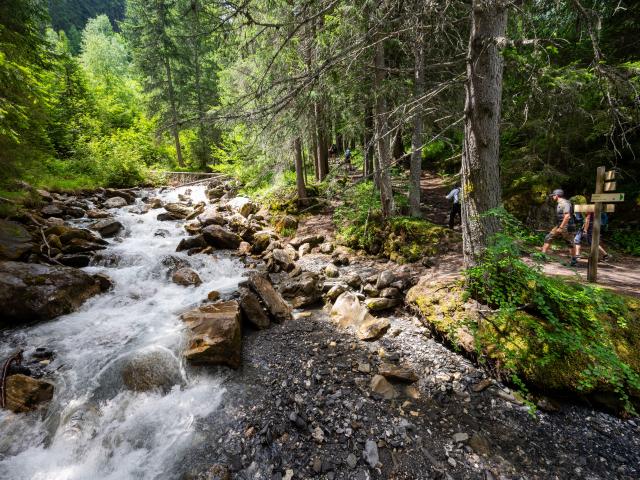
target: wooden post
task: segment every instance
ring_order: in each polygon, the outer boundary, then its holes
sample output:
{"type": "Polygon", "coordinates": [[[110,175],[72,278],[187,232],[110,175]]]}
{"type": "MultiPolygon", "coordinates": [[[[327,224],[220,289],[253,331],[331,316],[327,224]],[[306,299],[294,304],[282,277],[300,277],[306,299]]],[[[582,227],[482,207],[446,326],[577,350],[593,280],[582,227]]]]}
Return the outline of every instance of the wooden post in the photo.
{"type": "MultiPolygon", "coordinates": [[[[591,249],[588,266],[588,281],[594,283],[597,281],[597,267],[599,255],[600,234],[601,224],[602,202],[595,202],[593,223],[593,227],[591,249]]],[[[597,170],[595,194],[603,193],[605,176],[605,166],[600,166],[597,170]]]]}

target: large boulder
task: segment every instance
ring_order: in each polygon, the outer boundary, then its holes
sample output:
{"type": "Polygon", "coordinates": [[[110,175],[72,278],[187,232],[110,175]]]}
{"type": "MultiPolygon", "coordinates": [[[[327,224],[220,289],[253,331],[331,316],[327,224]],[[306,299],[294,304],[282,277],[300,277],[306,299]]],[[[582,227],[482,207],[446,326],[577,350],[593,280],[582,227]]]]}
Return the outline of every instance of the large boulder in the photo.
{"type": "Polygon", "coordinates": [[[291,309],[280,294],[274,288],[270,281],[265,276],[257,274],[254,274],[247,280],[247,284],[260,298],[268,311],[276,321],[282,322],[292,319],[291,309]]]}
{"type": "Polygon", "coordinates": [[[294,269],[295,265],[294,259],[293,259],[291,254],[284,249],[274,249],[272,252],[272,257],[274,264],[281,268],[284,271],[288,272],[294,269]]]}
{"type": "Polygon", "coordinates": [[[6,404],[6,408],[16,413],[25,413],[36,409],[52,399],[54,390],[53,384],[44,380],[34,378],[21,374],[15,374],[6,378],[6,390],[5,394],[6,404]]]}
{"type": "Polygon", "coordinates": [[[217,225],[211,225],[204,228],[202,231],[204,238],[208,244],[214,247],[222,249],[237,249],[242,241],[241,237],[234,233],[228,231],[217,225]]]}
{"type": "Polygon", "coordinates": [[[176,252],[180,252],[185,250],[189,250],[195,248],[203,248],[207,247],[207,243],[203,235],[195,235],[197,236],[188,237],[181,239],[176,249],[176,252]]]}
{"type": "Polygon", "coordinates": [[[126,206],[128,203],[126,199],[120,196],[115,196],[106,200],[103,205],[106,208],[120,208],[126,206]]]}
{"type": "Polygon", "coordinates": [[[180,362],[171,351],[163,347],[154,346],[137,351],[122,358],[118,366],[120,371],[123,384],[127,389],[135,391],[150,391],[159,390],[167,393],[174,385],[179,385],[183,383],[183,378],[180,366],[180,362]]]}
{"type": "Polygon", "coordinates": [[[176,219],[184,219],[188,217],[195,212],[191,207],[180,203],[168,203],[164,205],[165,210],[169,213],[176,219]]]}
{"type": "Polygon", "coordinates": [[[11,260],[17,260],[32,249],[33,245],[31,236],[27,230],[21,225],[15,222],[0,219],[0,259],[11,260]]]}
{"type": "Polygon", "coordinates": [[[264,252],[268,247],[271,242],[271,235],[267,232],[258,232],[253,235],[252,253],[256,254],[260,254],[264,252]]]}
{"type": "Polygon", "coordinates": [[[0,304],[2,311],[2,319],[0,327],[6,327],[18,322],[45,320],[74,311],[87,299],[100,292],[100,284],[93,277],[82,271],[74,268],[59,266],[54,266],[7,261],[0,263],[0,304]]]}
{"type": "Polygon", "coordinates": [[[113,219],[105,219],[97,222],[90,226],[92,229],[98,231],[102,237],[110,237],[114,236],[120,232],[124,228],[122,224],[118,221],[113,219]]]}
{"type": "Polygon", "coordinates": [[[362,340],[374,340],[378,338],[388,330],[390,323],[388,319],[384,318],[378,318],[371,315],[366,307],[362,305],[357,296],[352,292],[347,291],[341,294],[336,300],[330,312],[331,317],[341,328],[351,327],[355,330],[357,337],[362,340]]]}
{"type": "Polygon", "coordinates": [[[303,244],[308,243],[313,247],[319,245],[323,242],[325,237],[322,235],[304,235],[306,236],[296,237],[292,238],[289,242],[290,245],[295,248],[299,248],[303,244]]]}
{"type": "Polygon", "coordinates": [[[241,339],[240,308],[236,300],[212,304],[205,305],[184,313],[181,318],[187,326],[191,334],[187,348],[184,355],[191,363],[198,364],[226,365],[237,369],[241,362],[241,339]]]}
{"type": "Polygon", "coordinates": [[[251,201],[248,197],[237,196],[228,202],[228,206],[232,211],[237,213],[241,215],[246,218],[252,213],[258,210],[256,206],[251,201]]]}
{"type": "Polygon", "coordinates": [[[226,222],[225,218],[217,211],[213,208],[209,208],[197,217],[198,221],[200,222],[202,226],[217,225],[224,225],[226,222]]]}
{"type": "Polygon", "coordinates": [[[322,292],[319,276],[315,273],[305,271],[296,277],[288,279],[280,285],[280,292],[285,299],[289,300],[293,308],[297,308],[313,304],[320,300],[322,292]]]}

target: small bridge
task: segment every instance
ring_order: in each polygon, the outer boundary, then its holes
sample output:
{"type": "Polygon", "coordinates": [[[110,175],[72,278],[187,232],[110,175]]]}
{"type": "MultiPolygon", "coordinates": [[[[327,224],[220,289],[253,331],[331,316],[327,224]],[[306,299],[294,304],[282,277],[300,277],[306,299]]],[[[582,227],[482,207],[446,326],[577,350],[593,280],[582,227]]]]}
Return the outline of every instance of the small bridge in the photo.
{"type": "Polygon", "coordinates": [[[162,171],[152,170],[151,173],[159,179],[163,184],[176,187],[181,186],[191,185],[216,179],[226,179],[229,177],[221,173],[193,172],[182,172],[162,171]]]}

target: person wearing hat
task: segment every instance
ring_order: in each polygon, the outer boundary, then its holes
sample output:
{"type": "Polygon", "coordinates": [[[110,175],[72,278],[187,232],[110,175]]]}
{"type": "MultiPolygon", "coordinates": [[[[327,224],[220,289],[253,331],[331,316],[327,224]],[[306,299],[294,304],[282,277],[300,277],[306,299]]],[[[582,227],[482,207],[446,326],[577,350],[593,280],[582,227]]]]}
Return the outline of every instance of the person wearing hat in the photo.
{"type": "Polygon", "coordinates": [[[545,238],[541,253],[547,253],[553,240],[560,239],[564,240],[568,245],[570,249],[571,259],[570,266],[577,266],[577,258],[575,253],[574,236],[569,233],[569,227],[572,215],[572,207],[571,202],[564,197],[564,191],[561,189],[556,189],[549,196],[557,203],[556,208],[556,224],[545,238]]]}

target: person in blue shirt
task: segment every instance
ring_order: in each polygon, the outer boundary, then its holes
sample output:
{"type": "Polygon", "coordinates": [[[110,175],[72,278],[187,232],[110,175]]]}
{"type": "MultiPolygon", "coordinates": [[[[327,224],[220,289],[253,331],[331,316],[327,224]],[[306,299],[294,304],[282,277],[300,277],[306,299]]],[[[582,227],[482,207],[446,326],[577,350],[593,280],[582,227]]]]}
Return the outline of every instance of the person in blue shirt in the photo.
{"type": "MultiPolygon", "coordinates": [[[[574,238],[575,250],[575,256],[573,260],[577,265],[577,259],[579,258],[580,254],[582,240],[585,239],[588,246],[590,247],[592,243],[592,237],[594,213],[593,212],[585,214],[584,218],[584,222],[581,228],[579,228],[574,238]]],[[[599,247],[599,251],[602,256],[602,260],[607,262],[608,254],[601,244],[599,247]]],[[[603,227],[607,225],[608,219],[605,212],[601,217],[601,222],[603,227]]]]}
{"type": "Polygon", "coordinates": [[[456,186],[447,194],[446,199],[452,201],[453,201],[449,217],[449,228],[453,229],[456,216],[461,216],[461,206],[460,202],[461,186],[456,186]]]}

